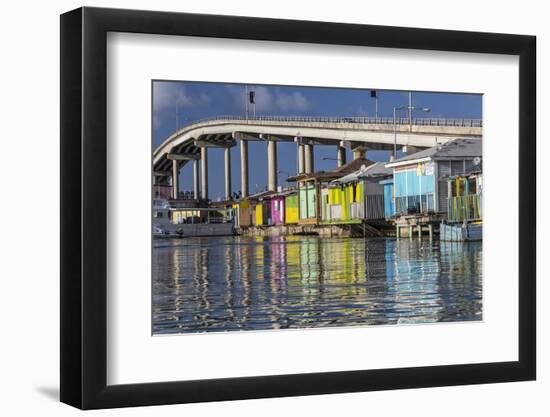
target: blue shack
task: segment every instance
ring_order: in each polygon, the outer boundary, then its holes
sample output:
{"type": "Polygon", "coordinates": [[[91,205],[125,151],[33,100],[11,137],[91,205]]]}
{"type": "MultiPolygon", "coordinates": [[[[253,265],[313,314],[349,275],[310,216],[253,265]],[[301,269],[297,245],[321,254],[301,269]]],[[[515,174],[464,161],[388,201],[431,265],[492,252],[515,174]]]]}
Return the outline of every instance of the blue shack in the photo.
{"type": "Polygon", "coordinates": [[[398,159],[386,164],[386,167],[393,169],[393,199],[395,215],[418,213],[446,213],[448,209],[449,189],[448,180],[450,176],[462,175],[471,171],[475,164],[482,158],[482,140],[475,138],[459,138],[398,159]]]}
{"type": "Polygon", "coordinates": [[[384,205],[384,215],[386,219],[392,218],[395,214],[394,198],[393,194],[394,184],[393,178],[389,178],[378,182],[383,185],[384,205]]]}

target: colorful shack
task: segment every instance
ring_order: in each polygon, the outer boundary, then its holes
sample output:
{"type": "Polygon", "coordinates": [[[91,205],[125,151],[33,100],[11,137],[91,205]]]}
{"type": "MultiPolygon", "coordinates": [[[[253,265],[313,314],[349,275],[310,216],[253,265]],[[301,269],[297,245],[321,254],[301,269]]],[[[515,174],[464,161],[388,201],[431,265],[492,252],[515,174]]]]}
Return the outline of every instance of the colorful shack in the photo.
{"type": "Polygon", "coordinates": [[[237,227],[248,227],[252,225],[252,213],[253,211],[251,207],[251,201],[248,199],[243,199],[233,204],[233,208],[235,212],[235,222],[237,227]]]}
{"type": "Polygon", "coordinates": [[[277,225],[297,223],[298,217],[298,207],[297,190],[285,190],[270,196],[271,206],[271,223],[269,224],[277,225]]]}
{"type": "Polygon", "coordinates": [[[262,226],[290,224],[298,224],[298,197],[297,190],[293,189],[278,192],[266,191],[252,195],[233,204],[233,208],[235,213],[235,224],[239,227],[262,226]]]}
{"type": "Polygon", "coordinates": [[[364,165],[366,167],[371,165],[375,162],[362,158],[358,158],[331,171],[320,171],[309,174],[300,174],[294,177],[289,177],[286,181],[297,183],[298,201],[298,224],[319,224],[333,218],[339,218],[345,220],[349,220],[350,216],[348,211],[350,208],[349,204],[358,201],[361,191],[352,185],[339,189],[334,186],[332,192],[329,186],[331,182],[356,171],[364,165]],[[327,211],[327,205],[339,206],[334,208],[335,213],[331,214],[327,211]]]}
{"type": "Polygon", "coordinates": [[[246,199],[250,202],[251,220],[252,226],[264,226],[272,224],[271,198],[274,192],[270,191],[265,191],[250,196],[246,199]]]}
{"type": "Polygon", "coordinates": [[[385,179],[379,182],[384,188],[384,214],[386,219],[390,219],[395,216],[394,195],[394,186],[393,177],[385,179]]]}
{"type": "Polygon", "coordinates": [[[350,222],[376,220],[381,220],[385,218],[384,203],[384,185],[380,184],[380,180],[390,178],[392,174],[391,168],[386,168],[384,162],[378,162],[368,166],[363,166],[358,170],[339,179],[332,181],[328,190],[329,196],[326,202],[326,209],[322,211],[327,214],[327,221],[332,222],[350,222]],[[330,197],[335,194],[340,194],[341,198],[335,199],[330,197]],[[341,217],[337,216],[341,213],[341,217]]]}
{"type": "Polygon", "coordinates": [[[285,224],[297,224],[299,217],[299,207],[298,194],[296,190],[289,190],[285,196],[285,224]]]}
{"type": "Polygon", "coordinates": [[[279,194],[271,196],[270,202],[271,224],[276,225],[285,224],[285,197],[279,194]]]}
{"type": "Polygon", "coordinates": [[[447,177],[448,188],[447,211],[447,218],[440,225],[440,239],[443,241],[481,241],[483,238],[483,182],[481,158],[474,160],[474,166],[471,171],[463,174],[453,175],[447,177]]]}
{"type": "Polygon", "coordinates": [[[481,160],[475,160],[475,165],[471,171],[461,175],[450,176],[447,178],[448,188],[447,211],[447,222],[482,221],[482,209],[483,181],[481,160]]]}
{"type": "Polygon", "coordinates": [[[449,185],[448,176],[462,175],[472,170],[475,161],[480,160],[482,153],[482,139],[470,138],[460,138],[401,158],[386,164],[387,168],[393,169],[394,193],[394,205],[395,215],[418,213],[448,213],[448,191],[449,185]]]}

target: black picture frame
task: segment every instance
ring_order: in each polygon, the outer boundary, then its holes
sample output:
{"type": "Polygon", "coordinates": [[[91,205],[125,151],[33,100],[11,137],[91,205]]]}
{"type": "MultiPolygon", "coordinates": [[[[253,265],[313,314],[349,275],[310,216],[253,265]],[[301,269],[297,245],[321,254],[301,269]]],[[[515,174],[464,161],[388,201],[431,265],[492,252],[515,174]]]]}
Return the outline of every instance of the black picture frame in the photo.
{"type": "Polygon", "coordinates": [[[61,401],[82,409],[88,409],[321,394],[534,380],[536,376],[536,39],[532,36],[288,20],[95,8],[81,8],[61,15],[61,359],[61,401]],[[519,361],[505,362],[265,376],[107,386],[107,315],[106,306],[107,183],[106,40],[108,32],[121,32],[344,45],[502,54],[519,56],[519,293],[519,361]]]}

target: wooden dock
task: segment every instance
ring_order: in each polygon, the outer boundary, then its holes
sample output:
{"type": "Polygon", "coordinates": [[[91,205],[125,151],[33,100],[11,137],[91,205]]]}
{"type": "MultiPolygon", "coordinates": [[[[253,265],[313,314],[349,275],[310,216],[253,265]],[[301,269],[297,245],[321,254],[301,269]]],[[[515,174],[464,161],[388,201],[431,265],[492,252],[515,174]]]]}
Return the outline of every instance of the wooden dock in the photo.
{"type": "Polygon", "coordinates": [[[364,222],[358,222],[356,223],[321,224],[263,225],[257,226],[241,227],[236,229],[237,235],[250,236],[268,236],[315,235],[323,237],[385,237],[384,230],[364,222]]]}
{"type": "Polygon", "coordinates": [[[416,234],[419,238],[426,232],[432,240],[435,232],[439,230],[439,225],[441,222],[441,215],[434,213],[417,213],[415,214],[409,214],[400,216],[395,219],[395,228],[396,238],[408,237],[411,238],[416,234]]]}

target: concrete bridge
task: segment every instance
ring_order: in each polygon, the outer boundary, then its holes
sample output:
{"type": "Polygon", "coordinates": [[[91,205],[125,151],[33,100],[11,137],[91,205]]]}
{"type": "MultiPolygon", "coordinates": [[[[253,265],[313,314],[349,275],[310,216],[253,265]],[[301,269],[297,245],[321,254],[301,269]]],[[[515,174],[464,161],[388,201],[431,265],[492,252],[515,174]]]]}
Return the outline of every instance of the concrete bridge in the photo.
{"type": "Polygon", "coordinates": [[[314,171],[314,146],[335,146],[338,167],[346,163],[345,148],[352,149],[354,158],[363,157],[368,149],[379,150],[394,150],[394,143],[404,151],[410,153],[458,138],[482,138],[482,122],[478,119],[447,119],[419,118],[415,119],[401,118],[395,120],[390,118],[350,117],[293,117],[263,116],[257,117],[221,116],[192,123],[179,130],[166,139],[153,153],[153,172],[155,184],[172,184],[172,197],[177,199],[179,187],[178,181],[180,169],[187,163],[193,163],[193,179],[194,199],[208,199],[208,149],[214,147],[225,148],[225,197],[231,200],[231,148],[239,143],[241,160],[241,192],[244,197],[249,195],[248,178],[248,141],[263,141],[267,143],[268,190],[277,190],[277,142],[295,142],[297,147],[297,173],[310,173],[314,171]],[[199,169],[203,188],[199,191],[199,169]]]}

